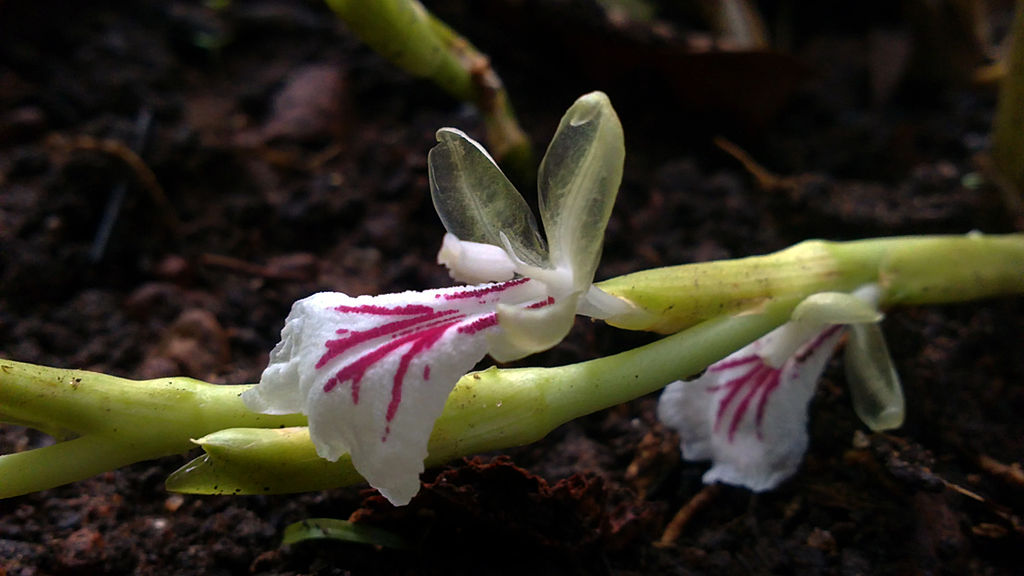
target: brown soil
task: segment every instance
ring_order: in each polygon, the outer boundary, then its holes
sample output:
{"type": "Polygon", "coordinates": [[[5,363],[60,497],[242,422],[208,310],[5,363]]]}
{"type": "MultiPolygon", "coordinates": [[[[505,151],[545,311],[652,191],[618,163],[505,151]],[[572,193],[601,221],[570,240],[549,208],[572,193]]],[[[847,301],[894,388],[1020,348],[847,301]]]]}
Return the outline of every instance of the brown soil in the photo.
{"type": "MultiPolygon", "coordinates": [[[[437,127],[455,126],[482,137],[480,117],[432,85],[399,72],[353,38],[322,4],[293,0],[242,1],[222,11],[187,1],[74,3],[10,0],[0,4],[0,357],[142,378],[183,374],[225,384],[257,380],[292,300],[325,288],[360,294],[448,285],[445,271],[433,263],[443,230],[429,199],[425,158],[437,127]],[[121,186],[126,194],[103,250],[93,247],[109,200],[121,186]],[[155,179],[131,161],[133,148],[155,179]]],[[[164,492],[162,479],[194,454],[143,463],[54,490],[0,501],[0,574],[916,574],[1020,574],[1024,390],[1024,316],[1019,298],[947,307],[893,310],[883,325],[908,396],[908,423],[893,435],[867,435],[850,408],[838,360],[830,368],[812,405],[811,448],[800,474],[776,491],[758,496],[732,487],[701,493],[704,464],[679,462],[676,440],[656,423],[652,396],[567,424],[538,444],[429,471],[421,494],[409,507],[394,509],[363,487],[272,497],[185,497],[164,492]],[[407,537],[407,551],[323,540],[279,548],[283,527],[306,517],[353,517],[407,537]],[[669,545],[656,545],[675,512],[698,495],[704,503],[669,545]]],[[[811,9],[794,20],[792,57],[769,54],[695,56],[643,26],[615,28],[581,2],[432,2],[442,15],[493,57],[528,132],[542,148],[565,108],[581,93],[600,88],[610,93],[627,131],[627,172],[608,233],[600,278],[660,265],[764,253],[813,237],[847,239],[900,234],[1014,231],[1014,220],[995,188],[975,176],[994,108],[993,92],[911,73],[891,92],[873,98],[867,79],[880,63],[868,56],[873,32],[903,30],[899,17],[869,3],[811,9]],[[710,143],[715,135],[728,136],[777,173],[800,175],[783,186],[763,190],[740,164],[710,143]]],[[[581,322],[567,343],[528,362],[544,366],[577,361],[640,345],[652,337],[581,322]]],[[[29,449],[51,441],[36,432],[0,426],[0,453],[29,449]]]]}

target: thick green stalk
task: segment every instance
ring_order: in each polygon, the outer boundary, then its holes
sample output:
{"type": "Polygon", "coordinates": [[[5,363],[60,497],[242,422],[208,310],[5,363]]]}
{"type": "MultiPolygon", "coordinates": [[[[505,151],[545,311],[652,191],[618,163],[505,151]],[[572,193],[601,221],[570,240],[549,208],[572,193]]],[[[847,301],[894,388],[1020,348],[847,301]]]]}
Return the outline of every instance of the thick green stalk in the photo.
{"type": "Polygon", "coordinates": [[[929,236],[875,239],[849,242],[807,241],[769,255],[647,270],[614,278],[597,284],[601,289],[631,302],[638,308],[633,312],[608,319],[609,323],[622,328],[672,333],[702,320],[720,315],[754,312],[779,298],[800,297],[823,291],[848,291],[866,283],[877,283],[883,288],[881,306],[933,304],[973,300],[1003,294],[1024,293],[1024,235],[989,236],[977,234],[962,236],[929,236]]]}
{"type": "Polygon", "coordinates": [[[187,378],[171,378],[137,381],[91,372],[43,367],[7,360],[0,360],[0,421],[27,425],[47,432],[59,439],[74,438],[45,448],[0,456],[0,498],[14,496],[71,482],[136,462],[186,452],[193,447],[191,439],[221,429],[242,426],[272,427],[305,424],[305,418],[299,415],[267,416],[248,411],[237,396],[247,387],[214,385],[187,378]]]}
{"type": "Polygon", "coordinates": [[[466,64],[459,54],[451,51],[453,32],[433,17],[417,0],[327,0],[327,4],[351,29],[361,40],[397,66],[416,76],[428,78],[444,90],[460,100],[473,101],[475,96],[473,82],[466,64]]]}
{"type": "Polygon", "coordinates": [[[505,88],[486,57],[467,40],[434,16],[416,0],[326,0],[328,4],[359,38],[394,64],[415,76],[427,78],[458,99],[475,104],[483,116],[487,133],[488,146],[495,158],[518,176],[533,171],[531,146],[527,137],[518,124],[505,88]]]}
{"type": "Polygon", "coordinates": [[[1008,51],[1005,57],[1006,73],[1001,82],[996,112],[994,118],[992,132],[992,157],[998,169],[1014,186],[1018,194],[1024,194],[1024,0],[1018,0],[1014,20],[1011,26],[1007,43],[1008,51]]]}

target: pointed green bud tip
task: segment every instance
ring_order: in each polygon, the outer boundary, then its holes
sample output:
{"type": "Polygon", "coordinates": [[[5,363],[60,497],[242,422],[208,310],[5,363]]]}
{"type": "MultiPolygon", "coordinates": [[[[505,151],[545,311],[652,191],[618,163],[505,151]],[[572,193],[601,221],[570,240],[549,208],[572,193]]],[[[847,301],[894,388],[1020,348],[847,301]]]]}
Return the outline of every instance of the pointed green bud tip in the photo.
{"type": "Polygon", "coordinates": [[[887,406],[880,410],[871,414],[872,418],[870,420],[865,418],[859,412],[858,414],[867,426],[873,431],[877,432],[897,429],[903,425],[905,417],[905,411],[902,404],[898,406],[887,406]]]}
{"type": "Polygon", "coordinates": [[[614,114],[610,99],[604,92],[599,91],[595,91],[579,97],[576,101],[566,113],[566,119],[572,126],[576,127],[591,121],[600,115],[610,112],[614,114]]]}
{"type": "Polygon", "coordinates": [[[253,439],[245,432],[252,429],[236,429],[232,428],[218,431],[206,435],[197,439],[192,439],[192,443],[202,448],[208,454],[216,456],[223,456],[252,444],[253,439]]]}
{"type": "Polygon", "coordinates": [[[883,315],[875,306],[853,294],[837,292],[823,292],[813,294],[802,301],[795,307],[790,319],[794,321],[822,325],[841,325],[871,323],[877,323],[882,319],[883,315]]]}

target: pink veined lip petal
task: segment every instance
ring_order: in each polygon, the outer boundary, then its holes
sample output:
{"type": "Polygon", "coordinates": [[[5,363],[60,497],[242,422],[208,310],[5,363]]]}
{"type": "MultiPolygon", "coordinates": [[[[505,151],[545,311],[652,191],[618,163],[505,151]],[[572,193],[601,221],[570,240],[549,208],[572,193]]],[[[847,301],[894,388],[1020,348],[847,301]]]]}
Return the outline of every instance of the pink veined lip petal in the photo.
{"type": "Polygon", "coordinates": [[[718,402],[713,432],[718,433],[729,409],[733,407],[732,416],[728,430],[728,439],[733,441],[741,423],[747,415],[747,411],[752,400],[757,399],[755,414],[755,426],[758,439],[763,437],[761,429],[766,405],[771,393],[778,387],[782,371],[765,364],[755,354],[716,365],[708,369],[718,372],[749,364],[754,364],[740,375],[722,384],[716,384],[707,388],[708,393],[725,392],[725,396],[718,402]],[[734,407],[732,401],[739,397],[739,401],[734,407]]]}
{"type": "MultiPolygon", "coordinates": [[[[358,406],[361,381],[370,367],[401,351],[399,363],[392,380],[391,399],[386,416],[387,423],[391,421],[401,401],[402,386],[410,363],[415,357],[429,351],[448,330],[460,324],[467,317],[456,309],[436,310],[420,306],[410,306],[387,308],[366,305],[361,307],[341,306],[333,308],[338,313],[377,316],[408,316],[402,320],[386,323],[367,330],[355,332],[344,330],[345,337],[326,341],[327,350],[317,362],[316,368],[320,369],[333,360],[347,353],[360,344],[378,339],[384,340],[373,349],[340,368],[323,385],[323,393],[330,393],[338,384],[350,383],[353,404],[358,406]]],[[[428,377],[430,364],[425,364],[423,373],[428,377]]]]}
{"type": "MultiPolygon", "coordinates": [[[[332,309],[340,314],[380,318],[382,323],[365,330],[357,331],[341,328],[336,331],[342,338],[329,340],[324,344],[327,349],[314,366],[319,369],[339,357],[349,353],[362,344],[378,340],[377,347],[348,363],[334,373],[323,386],[324,393],[330,393],[338,384],[350,383],[353,404],[358,405],[362,379],[370,367],[386,360],[393,354],[400,354],[399,362],[392,380],[391,397],[385,417],[386,422],[390,425],[401,402],[403,385],[411,362],[419,356],[428,354],[441,338],[454,328],[458,334],[472,335],[497,325],[495,312],[485,312],[471,318],[457,307],[445,308],[446,303],[460,303],[475,299],[477,304],[485,305],[509,290],[526,283],[527,279],[522,278],[479,288],[457,289],[434,294],[434,299],[440,301],[436,307],[418,304],[408,304],[389,307],[371,304],[357,306],[339,305],[332,309]],[[399,320],[388,321],[391,316],[399,320]]],[[[422,380],[429,381],[430,363],[425,363],[422,380]]],[[[531,308],[547,304],[550,299],[527,305],[531,308]]],[[[386,441],[389,430],[387,426],[382,441],[386,441]]]]}
{"type": "Polygon", "coordinates": [[[353,298],[339,293],[320,293],[295,303],[260,384],[242,396],[252,410],[267,413],[303,412],[308,416],[311,436],[320,456],[334,461],[348,452],[357,470],[395,504],[406,503],[417,492],[430,434],[455,383],[487,353],[487,332],[498,328],[495,307],[501,302],[540,307],[546,302],[543,287],[524,278],[499,284],[353,298]]]}
{"type": "Polygon", "coordinates": [[[679,432],[684,457],[689,460],[712,460],[714,466],[703,476],[706,483],[720,481],[760,491],[773,488],[796,471],[807,445],[807,408],[817,383],[842,333],[843,325],[827,326],[785,354],[786,359],[780,367],[773,366],[766,359],[785,338],[780,338],[782,327],[709,367],[702,376],[692,381],[673,383],[666,388],[659,403],[659,419],[679,432]]]}
{"type": "MultiPolygon", "coordinates": [[[[338,384],[350,383],[353,404],[358,406],[361,381],[370,367],[379,362],[385,361],[390,354],[400,354],[400,360],[392,381],[391,397],[385,419],[390,425],[401,402],[403,385],[411,362],[418,356],[429,354],[431,348],[453,328],[459,334],[472,335],[497,325],[496,313],[490,312],[470,319],[456,308],[436,310],[426,306],[409,305],[390,308],[370,305],[343,306],[333,308],[339,313],[386,317],[399,316],[405,319],[385,323],[368,330],[356,332],[345,329],[337,330],[346,337],[326,341],[327,350],[315,365],[318,369],[361,344],[377,339],[383,339],[379,346],[336,371],[323,386],[324,393],[330,393],[338,384]]],[[[468,290],[462,293],[445,294],[443,300],[448,301],[476,297],[482,290],[468,290]]],[[[424,363],[422,381],[430,380],[430,364],[424,363]]],[[[382,441],[386,441],[390,430],[387,426],[382,441]]],[[[499,293],[496,289],[488,293],[499,293]]],[[[511,281],[512,286],[519,284],[511,281]]]]}

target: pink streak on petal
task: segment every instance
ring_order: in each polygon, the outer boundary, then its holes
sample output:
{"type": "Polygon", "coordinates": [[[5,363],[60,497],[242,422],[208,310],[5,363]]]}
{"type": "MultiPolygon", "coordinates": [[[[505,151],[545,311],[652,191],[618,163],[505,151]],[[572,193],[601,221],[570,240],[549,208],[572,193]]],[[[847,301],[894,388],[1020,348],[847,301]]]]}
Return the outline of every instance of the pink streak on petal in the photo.
{"type": "Polygon", "coordinates": [[[326,394],[341,383],[351,382],[353,404],[358,404],[361,380],[370,367],[401,347],[413,343],[412,348],[404,354],[400,361],[398,371],[393,382],[392,397],[388,412],[390,421],[400,401],[401,391],[401,384],[413,356],[432,347],[448,329],[458,324],[457,320],[433,326],[424,331],[414,332],[387,342],[338,370],[324,385],[323,389],[326,394]]]}
{"type": "Polygon", "coordinates": [[[725,391],[725,395],[719,402],[713,429],[716,433],[720,430],[730,407],[738,399],[730,420],[728,434],[729,442],[733,441],[743,419],[747,416],[751,404],[756,398],[755,421],[758,437],[762,438],[761,426],[768,396],[779,386],[781,371],[765,364],[760,357],[754,355],[740,358],[714,365],[709,370],[715,371],[754,364],[740,375],[722,384],[708,387],[709,392],[725,391]]]}
{"type": "MultiPolygon", "coordinates": [[[[758,439],[763,441],[763,425],[767,404],[770,397],[782,383],[782,369],[774,368],[766,364],[760,356],[755,354],[718,362],[707,369],[710,372],[719,372],[750,365],[742,374],[724,383],[708,387],[708,392],[724,391],[725,395],[720,399],[713,428],[716,433],[720,430],[730,408],[735,404],[729,424],[728,436],[729,442],[733,441],[742,421],[748,415],[752,402],[755,407],[754,412],[754,421],[758,439]]],[[[791,361],[797,365],[803,362],[840,330],[845,327],[841,325],[833,325],[822,331],[800,349],[791,361]]],[[[797,377],[796,367],[790,364],[793,379],[797,377]]]]}
{"type": "Polygon", "coordinates": [[[708,371],[717,372],[726,370],[735,367],[761,361],[760,357],[756,355],[751,355],[729,360],[725,360],[715,364],[708,368],[708,371]]]}
{"type": "Polygon", "coordinates": [[[716,419],[714,429],[717,433],[726,411],[733,400],[745,386],[748,381],[757,373],[765,367],[761,364],[753,367],[741,375],[721,385],[708,387],[710,391],[727,390],[725,397],[720,401],[718,409],[716,413],[716,419]]]}
{"type": "Polygon", "coordinates": [[[429,306],[413,304],[393,307],[391,308],[383,306],[366,304],[368,305],[352,306],[340,305],[333,308],[333,310],[343,313],[365,314],[376,315],[410,315],[430,313],[434,310],[429,306]]]}
{"type": "MultiPolygon", "coordinates": [[[[393,382],[391,398],[386,414],[386,421],[391,423],[401,402],[404,379],[413,358],[423,352],[432,348],[455,323],[449,323],[433,327],[417,333],[412,345],[402,356],[397,370],[393,378],[393,382]]],[[[425,370],[425,374],[429,374],[429,365],[425,370]]]]}
{"type": "Polygon", "coordinates": [[[551,305],[555,302],[554,298],[549,296],[546,300],[535,302],[530,304],[525,307],[528,309],[538,309],[546,307],[551,305]]]}
{"type": "Polygon", "coordinates": [[[799,363],[804,361],[813,354],[815,350],[838,331],[843,329],[846,325],[832,325],[821,332],[813,339],[802,347],[794,357],[795,361],[799,363]]]}
{"type": "MultiPolygon", "coordinates": [[[[412,333],[387,342],[351,362],[340,369],[324,384],[323,389],[326,394],[339,384],[346,382],[351,382],[353,403],[358,405],[360,381],[368,369],[394,351],[409,343],[414,341],[419,337],[419,333],[412,333]]],[[[455,325],[454,321],[448,325],[455,325]]]]}
{"type": "MultiPolygon", "coordinates": [[[[392,307],[373,305],[351,306],[340,305],[332,309],[338,313],[366,315],[393,319],[365,330],[355,331],[342,328],[335,332],[343,337],[325,342],[326,350],[316,364],[317,369],[323,368],[326,364],[365,343],[377,341],[376,345],[357,358],[349,361],[334,373],[323,385],[323,393],[328,393],[341,384],[350,383],[353,404],[359,404],[361,381],[369,369],[392,354],[401,353],[392,381],[391,393],[386,415],[386,426],[381,441],[385,443],[390,432],[390,424],[402,402],[404,382],[412,362],[415,358],[432,349],[451,328],[457,327],[458,333],[472,335],[497,325],[497,314],[490,313],[466,322],[466,315],[457,308],[437,309],[429,306],[412,304],[392,307]]],[[[525,278],[499,285],[452,294],[435,295],[449,299],[475,298],[495,294],[529,280],[525,278]]],[[[428,363],[423,368],[423,381],[429,380],[431,369],[428,363]]]]}
{"type": "Polygon", "coordinates": [[[458,333],[472,335],[483,330],[497,325],[497,316],[494,312],[481,317],[468,324],[460,325],[457,329],[458,333]]]}
{"type": "MultiPolygon", "coordinates": [[[[749,405],[753,398],[761,391],[770,385],[771,382],[779,379],[779,371],[765,366],[760,371],[756,380],[751,380],[747,390],[734,412],[729,431],[729,442],[733,441],[742,419],[746,416],[749,405]]],[[[757,433],[759,438],[761,438],[761,433],[760,426],[757,426],[757,433]]]]}
{"type": "MultiPolygon", "coordinates": [[[[352,352],[357,347],[368,343],[372,344],[360,357],[349,360],[324,383],[323,392],[328,393],[343,383],[350,383],[353,404],[359,404],[361,382],[369,369],[393,354],[401,354],[393,375],[390,399],[386,413],[386,426],[381,441],[385,443],[390,432],[390,424],[402,402],[404,382],[412,362],[417,357],[433,348],[451,328],[456,327],[460,334],[473,335],[497,325],[497,315],[491,312],[466,323],[466,315],[457,308],[447,309],[417,304],[390,306],[368,304],[357,306],[340,305],[331,309],[341,314],[374,316],[380,318],[381,323],[364,330],[338,329],[335,333],[342,337],[325,342],[326,350],[314,366],[319,370],[332,361],[352,352]]],[[[528,282],[529,278],[521,278],[509,282],[455,292],[435,294],[435,298],[449,301],[475,299],[480,303],[485,303],[495,295],[528,282]]],[[[555,302],[552,298],[530,305],[536,309],[555,302]]],[[[429,381],[431,368],[427,363],[423,368],[423,381],[429,381]]]]}
{"type": "Polygon", "coordinates": [[[436,311],[427,305],[409,305],[390,307],[371,305],[352,306],[340,305],[332,309],[340,314],[362,314],[381,317],[408,316],[413,317],[386,323],[366,330],[353,332],[345,330],[346,337],[328,341],[324,344],[327,349],[315,366],[318,370],[332,360],[361,344],[377,339],[387,337],[391,339],[341,368],[323,385],[324,393],[329,392],[340,383],[351,382],[353,403],[358,405],[361,380],[370,366],[380,361],[396,349],[417,339],[424,330],[430,330],[438,326],[453,326],[464,316],[456,309],[436,311]]]}
{"type": "MultiPolygon", "coordinates": [[[[428,312],[411,312],[419,315],[414,317],[385,324],[366,330],[352,333],[347,337],[329,341],[325,343],[327,350],[320,358],[315,366],[317,370],[338,356],[365,342],[384,336],[396,336],[409,329],[419,325],[459,313],[454,309],[450,310],[434,311],[427,307],[422,307],[428,312]]],[[[380,315],[394,315],[389,311],[380,315]]],[[[378,314],[375,312],[357,312],[359,313],[378,314]]],[[[369,306],[366,308],[382,308],[375,306],[369,306]]],[[[402,308],[414,308],[412,306],[402,308]]],[[[338,311],[344,313],[343,309],[338,311]]]]}
{"type": "Polygon", "coordinates": [[[502,292],[506,290],[524,284],[530,280],[524,277],[518,279],[491,285],[480,288],[465,290],[460,292],[446,293],[440,296],[449,301],[453,300],[480,297],[502,292]]]}
{"type": "Polygon", "coordinates": [[[755,420],[758,438],[763,441],[762,424],[768,398],[778,387],[781,383],[782,370],[776,370],[772,372],[770,380],[766,384],[762,386],[761,393],[757,404],[755,420]]]}

